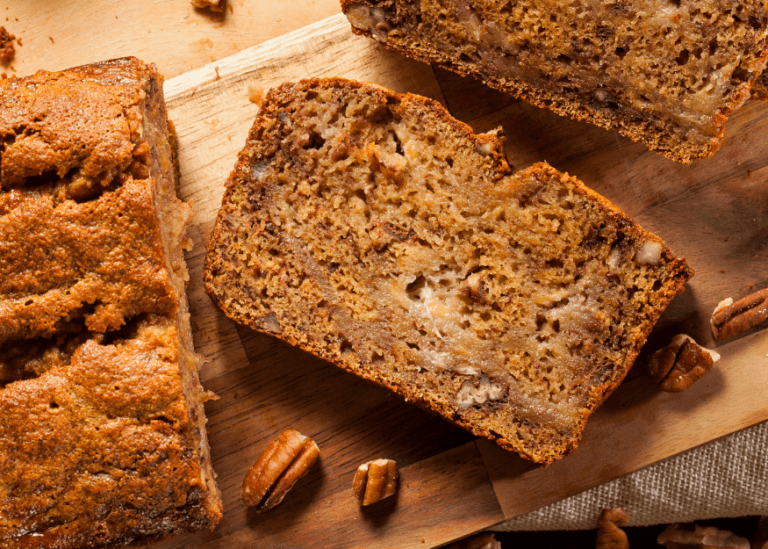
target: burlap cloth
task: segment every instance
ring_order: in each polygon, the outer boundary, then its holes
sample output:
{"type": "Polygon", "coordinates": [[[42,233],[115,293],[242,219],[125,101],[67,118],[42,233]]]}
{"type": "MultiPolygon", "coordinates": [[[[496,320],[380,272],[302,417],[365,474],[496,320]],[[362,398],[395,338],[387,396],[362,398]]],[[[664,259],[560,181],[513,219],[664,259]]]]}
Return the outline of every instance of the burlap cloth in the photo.
{"type": "Polygon", "coordinates": [[[497,531],[573,530],[597,528],[597,516],[603,508],[621,507],[629,514],[628,526],[636,526],[752,515],[768,515],[768,421],[735,433],[589,490],[525,515],[510,520],[490,529],[497,531]]]}

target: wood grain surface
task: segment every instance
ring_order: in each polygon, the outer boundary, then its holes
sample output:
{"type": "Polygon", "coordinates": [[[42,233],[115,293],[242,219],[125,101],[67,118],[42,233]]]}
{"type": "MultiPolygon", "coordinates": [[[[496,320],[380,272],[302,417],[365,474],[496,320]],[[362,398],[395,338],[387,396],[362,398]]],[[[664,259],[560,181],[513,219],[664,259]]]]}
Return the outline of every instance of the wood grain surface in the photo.
{"type": "Polygon", "coordinates": [[[768,418],[768,332],[764,324],[725,344],[712,342],[707,320],[717,302],[728,296],[739,297],[768,284],[768,144],[768,104],[749,103],[730,119],[724,148],[713,158],[684,168],[616,134],[559,117],[500,94],[473,81],[405,59],[351,33],[343,17],[321,18],[339,12],[337,0],[305,1],[298,8],[287,2],[230,0],[233,9],[220,18],[191,8],[186,0],[120,2],[116,0],[7,0],[8,29],[24,38],[13,65],[19,75],[130,54],[155,62],[167,76],[165,96],[179,135],[183,195],[197,210],[190,233],[195,246],[187,258],[191,274],[189,293],[196,347],[211,360],[201,373],[206,387],[221,397],[206,405],[213,458],[225,504],[225,518],[213,533],[182,535],[165,541],[157,547],[433,547],[555,501],[768,418]],[[345,76],[436,98],[477,131],[504,126],[510,163],[520,169],[542,159],[582,179],[687,258],[697,274],[664,315],[645,349],[655,349],[683,330],[724,355],[714,370],[684,394],[662,394],[643,376],[641,364],[589,422],[581,447],[571,456],[546,468],[538,468],[471,436],[377,388],[270,337],[234,325],[213,306],[202,289],[204,251],[223,192],[223,185],[259,107],[251,101],[279,82],[314,76],[345,76]],[[246,470],[277,432],[290,426],[318,440],[321,461],[278,508],[257,516],[239,502],[240,485],[246,470]],[[399,461],[403,486],[397,498],[363,513],[352,498],[351,479],[358,464],[382,456],[399,461]]]}

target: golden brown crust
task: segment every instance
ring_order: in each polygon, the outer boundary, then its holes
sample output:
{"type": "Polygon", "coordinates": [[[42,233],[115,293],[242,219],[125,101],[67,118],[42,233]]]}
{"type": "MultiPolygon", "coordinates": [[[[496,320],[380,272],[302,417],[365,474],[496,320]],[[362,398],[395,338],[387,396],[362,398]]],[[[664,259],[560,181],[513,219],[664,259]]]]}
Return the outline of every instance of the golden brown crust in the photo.
{"type": "Polygon", "coordinates": [[[659,315],[693,272],[659,240],[632,222],[621,210],[577,181],[542,162],[512,175],[498,135],[476,136],[435,101],[340,79],[313,79],[270,90],[229,181],[208,249],[205,273],[206,291],[227,316],[252,328],[276,336],[368,380],[391,389],[411,401],[532,460],[547,463],[564,456],[578,444],[586,419],[623,379],[659,315]]]}
{"type": "Polygon", "coordinates": [[[55,367],[39,378],[12,383],[0,391],[0,439],[2,446],[0,457],[0,546],[25,547],[95,547],[104,543],[129,542],[138,535],[167,535],[177,529],[211,527],[205,508],[205,487],[199,484],[199,464],[190,458],[189,424],[179,374],[178,335],[171,322],[157,316],[143,322],[136,337],[104,346],[91,339],[77,349],[70,364],[55,367]]]}
{"type": "Polygon", "coordinates": [[[184,289],[185,268],[179,246],[192,211],[175,197],[176,176],[170,147],[161,78],[153,67],[131,57],[52,73],[0,82],[0,313],[0,521],[0,547],[45,548],[114,547],[155,540],[180,530],[212,528],[221,517],[221,500],[213,481],[204,433],[198,432],[204,422],[197,370],[200,361],[192,347],[184,289]]]}
{"type": "MultiPolygon", "coordinates": [[[[691,14],[670,14],[667,4],[651,11],[662,15],[659,24],[664,24],[648,42],[651,55],[662,55],[678,48],[679,41],[672,45],[678,27],[704,10],[713,21],[718,17],[739,22],[745,29],[735,31],[743,51],[735,51],[736,59],[713,59],[700,76],[704,87],[717,80],[730,81],[730,87],[711,114],[696,106],[702,99],[690,99],[686,96],[700,90],[686,89],[697,83],[675,75],[682,67],[665,65],[667,58],[650,65],[656,71],[639,80],[623,102],[618,99],[626,83],[608,78],[601,80],[611,62],[623,62],[624,54],[618,59],[614,54],[615,43],[608,39],[604,48],[600,43],[603,37],[624,31],[623,26],[631,33],[632,26],[646,17],[630,22],[626,16],[641,5],[606,4],[610,14],[592,13],[596,8],[588,3],[579,6],[547,5],[534,2],[514,8],[537,14],[548,24],[551,15],[555,30],[572,26],[571,39],[557,41],[558,46],[549,51],[551,44],[540,37],[554,29],[544,28],[529,28],[529,22],[515,22],[507,35],[498,20],[513,16],[502,2],[491,0],[475,3],[458,0],[435,1],[419,3],[408,0],[341,0],[342,11],[350,17],[353,33],[374,38],[389,49],[466,76],[471,76],[498,90],[564,116],[614,130],[673,160],[687,164],[713,155],[722,144],[727,117],[749,98],[752,85],[757,80],[768,57],[768,21],[764,2],[757,8],[748,5],[749,25],[739,5],[739,15],[731,19],[731,4],[714,7],[712,15],[703,6],[691,14]],[[663,113],[664,106],[649,108],[658,87],[668,85],[661,73],[666,69],[681,90],[658,97],[674,107],[676,99],[692,102],[694,109],[681,115],[663,113]],[[586,20],[602,21],[595,36],[579,34],[573,9],[588,16],[586,20]],[[541,56],[552,55],[540,66],[525,67],[525,60],[518,61],[518,47],[527,52],[534,50],[541,56]],[[523,76],[507,74],[500,68],[506,65],[519,65],[523,76]],[[434,24],[444,24],[447,37],[433,38],[434,24]],[[482,18],[493,12],[499,15],[487,27],[482,18]],[[667,43],[650,45],[659,36],[673,37],[667,43]],[[718,72],[726,65],[734,72],[725,79],[718,72]],[[581,73],[584,65],[602,60],[599,65],[581,73]],[[359,16],[353,21],[357,9],[374,10],[359,16]],[[458,23],[445,15],[461,13],[458,23]],[[703,115],[710,117],[706,124],[698,120],[703,115]],[[565,82],[561,90],[554,81],[565,82]],[[593,56],[587,61],[587,50],[593,56]],[[547,74],[557,69],[558,75],[547,74]]],[[[735,37],[716,37],[707,33],[714,30],[712,22],[693,25],[709,43],[710,55],[734,44],[735,37]]],[[[692,58],[701,59],[703,49],[694,41],[692,58]]],[[[678,62],[685,64],[689,58],[690,50],[684,49],[678,62]]],[[[644,66],[624,68],[632,76],[644,66]]],[[[753,98],[763,98],[760,85],[753,98]]],[[[626,53],[627,43],[615,50],[626,53]]]]}

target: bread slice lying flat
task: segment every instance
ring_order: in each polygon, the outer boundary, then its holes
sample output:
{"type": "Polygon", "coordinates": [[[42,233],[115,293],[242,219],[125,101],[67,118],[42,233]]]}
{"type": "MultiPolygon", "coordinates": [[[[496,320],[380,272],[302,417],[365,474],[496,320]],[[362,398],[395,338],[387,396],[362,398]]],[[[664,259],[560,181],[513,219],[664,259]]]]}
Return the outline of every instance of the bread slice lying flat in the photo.
{"type": "Polygon", "coordinates": [[[574,0],[567,2],[559,0],[342,0],[341,4],[355,32],[371,36],[396,51],[484,81],[488,85],[544,108],[617,131],[676,161],[687,163],[713,155],[722,143],[726,117],[749,97],[751,84],[763,69],[767,53],[768,19],[764,0],[691,2],[676,0],[574,0]]]}
{"type": "Polygon", "coordinates": [[[436,102],[412,94],[399,95],[376,86],[335,79],[285,84],[269,92],[229,181],[208,251],[205,274],[206,291],[230,318],[260,331],[271,334],[395,392],[461,426],[537,462],[553,462],[576,447],[588,417],[623,379],[657,318],[693,272],[657,238],[643,230],[616,207],[577,180],[542,163],[513,174],[504,157],[498,134],[475,135],[436,102]]]}

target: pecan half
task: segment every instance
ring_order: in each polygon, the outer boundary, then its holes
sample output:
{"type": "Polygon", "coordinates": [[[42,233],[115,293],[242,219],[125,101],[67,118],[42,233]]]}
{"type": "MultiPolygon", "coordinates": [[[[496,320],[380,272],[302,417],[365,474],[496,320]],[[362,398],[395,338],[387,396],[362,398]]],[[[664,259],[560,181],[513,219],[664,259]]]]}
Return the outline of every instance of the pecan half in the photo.
{"type": "Polygon", "coordinates": [[[353,489],[355,494],[361,505],[363,506],[375,503],[385,498],[395,494],[397,487],[397,483],[399,476],[396,464],[394,461],[386,459],[379,459],[362,464],[357,470],[353,482],[353,489]]]}
{"type": "Polygon", "coordinates": [[[625,532],[619,526],[625,523],[628,517],[625,511],[619,508],[605,509],[601,512],[598,521],[598,529],[596,541],[596,549],[629,549],[629,543],[625,532]]]}
{"type": "Polygon", "coordinates": [[[305,436],[294,430],[289,429],[281,433],[276,441],[272,442],[248,471],[244,480],[242,491],[242,498],[246,505],[256,507],[258,512],[266,511],[279,504],[294,485],[300,478],[306,475],[319,456],[319,448],[311,438],[305,436]]]}
{"type": "Polygon", "coordinates": [[[670,524],[657,538],[658,544],[663,545],[668,549],[750,549],[750,544],[747,539],[735,535],[731,532],[713,527],[705,527],[689,524],[670,524]]]}
{"type": "Polygon", "coordinates": [[[714,337],[719,340],[727,339],[756,325],[768,319],[768,287],[734,302],[730,297],[718,304],[712,315],[710,322],[714,337]]]}
{"type": "Polygon", "coordinates": [[[683,333],[674,337],[668,346],[654,352],[650,357],[648,365],[648,373],[654,381],[660,384],[662,390],[669,392],[680,392],[688,388],[697,380],[704,376],[707,372],[721,358],[718,353],[700,346],[690,337],[683,333]]]}

